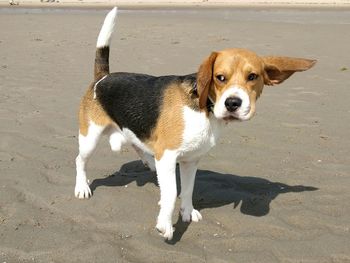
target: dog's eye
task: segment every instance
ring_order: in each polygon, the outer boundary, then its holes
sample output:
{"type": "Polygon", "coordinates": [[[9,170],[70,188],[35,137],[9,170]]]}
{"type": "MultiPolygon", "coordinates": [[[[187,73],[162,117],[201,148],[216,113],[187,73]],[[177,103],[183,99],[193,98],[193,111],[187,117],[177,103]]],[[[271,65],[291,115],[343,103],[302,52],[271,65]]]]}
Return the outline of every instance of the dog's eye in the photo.
{"type": "Polygon", "coordinates": [[[226,80],[225,76],[223,75],[217,75],[216,78],[221,82],[225,82],[226,80]]]}
{"type": "Polygon", "coordinates": [[[257,79],[258,77],[258,75],[254,73],[251,73],[249,74],[247,79],[249,80],[247,81],[252,81],[257,79]]]}

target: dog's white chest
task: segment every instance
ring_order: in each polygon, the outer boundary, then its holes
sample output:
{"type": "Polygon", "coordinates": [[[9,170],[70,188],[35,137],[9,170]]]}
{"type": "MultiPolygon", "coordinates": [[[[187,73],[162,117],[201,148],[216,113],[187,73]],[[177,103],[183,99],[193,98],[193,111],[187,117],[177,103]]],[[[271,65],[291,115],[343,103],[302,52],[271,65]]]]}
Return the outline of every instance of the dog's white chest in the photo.
{"type": "Polygon", "coordinates": [[[184,124],[183,141],[181,146],[179,150],[180,154],[179,158],[186,160],[192,160],[197,159],[210,150],[216,143],[217,139],[219,135],[220,125],[219,121],[213,116],[207,117],[205,113],[192,110],[190,107],[185,106],[183,110],[184,116],[184,124]]]}

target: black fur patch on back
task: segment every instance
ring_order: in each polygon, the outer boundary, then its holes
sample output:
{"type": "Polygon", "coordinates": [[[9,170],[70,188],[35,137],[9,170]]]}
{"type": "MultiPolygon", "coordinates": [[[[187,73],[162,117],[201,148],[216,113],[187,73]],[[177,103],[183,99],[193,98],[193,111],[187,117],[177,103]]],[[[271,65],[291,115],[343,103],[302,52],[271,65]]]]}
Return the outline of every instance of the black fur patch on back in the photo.
{"type": "Polygon", "coordinates": [[[143,74],[129,73],[111,73],[96,86],[96,94],[97,98],[106,112],[118,125],[122,129],[127,128],[133,132],[141,141],[149,138],[158,120],[162,104],[164,92],[167,87],[173,83],[181,84],[182,82],[195,83],[196,79],[196,74],[181,76],[165,76],[157,77],[143,74]]]}

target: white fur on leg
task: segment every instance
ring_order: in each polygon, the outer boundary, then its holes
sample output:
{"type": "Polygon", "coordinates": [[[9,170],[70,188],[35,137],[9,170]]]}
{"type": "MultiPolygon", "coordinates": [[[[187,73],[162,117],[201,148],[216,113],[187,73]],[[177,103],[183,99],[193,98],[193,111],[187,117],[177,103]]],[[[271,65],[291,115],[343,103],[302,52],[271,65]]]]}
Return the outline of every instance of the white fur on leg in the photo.
{"type": "Polygon", "coordinates": [[[92,195],[91,192],[90,188],[87,181],[85,168],[86,166],[86,159],[82,158],[79,154],[76,159],[76,166],[77,172],[75,190],[75,196],[80,199],[84,199],[88,198],[92,195]]]}
{"type": "Polygon", "coordinates": [[[180,193],[181,201],[181,210],[180,210],[182,217],[182,222],[191,222],[189,221],[197,222],[201,220],[202,218],[201,214],[197,210],[193,208],[192,199],[194,185],[197,168],[198,160],[193,162],[180,162],[180,167],[181,189],[181,195],[180,193]]]}
{"type": "Polygon", "coordinates": [[[122,145],[126,143],[126,140],[122,133],[117,129],[113,129],[110,133],[109,137],[109,141],[111,148],[112,151],[117,152],[121,150],[122,145]]]}
{"type": "Polygon", "coordinates": [[[176,178],[176,165],[177,153],[174,151],[170,151],[166,150],[162,157],[158,162],[156,159],[156,167],[161,198],[160,199],[160,212],[158,218],[156,227],[160,232],[163,237],[169,240],[172,240],[174,230],[172,224],[172,216],[174,209],[177,195],[176,178]]]}
{"type": "Polygon", "coordinates": [[[86,166],[89,158],[93,152],[96,147],[97,143],[105,128],[105,127],[97,125],[92,122],[90,122],[87,135],[85,136],[79,134],[79,154],[76,159],[76,170],[77,174],[76,175],[75,196],[80,199],[90,198],[91,194],[91,191],[89,187],[86,175],[86,166]]]}
{"type": "Polygon", "coordinates": [[[132,145],[135,150],[145,166],[149,168],[152,172],[156,171],[155,160],[154,161],[154,156],[146,152],[145,152],[141,149],[135,145],[134,144],[132,145]]]}

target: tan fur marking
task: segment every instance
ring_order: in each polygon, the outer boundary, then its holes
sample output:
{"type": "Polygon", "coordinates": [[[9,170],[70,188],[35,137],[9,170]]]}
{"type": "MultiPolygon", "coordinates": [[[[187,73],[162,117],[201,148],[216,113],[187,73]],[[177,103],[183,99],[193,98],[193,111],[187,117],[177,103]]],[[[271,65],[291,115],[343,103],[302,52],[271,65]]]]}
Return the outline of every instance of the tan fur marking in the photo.
{"type": "Polygon", "coordinates": [[[91,121],[98,125],[107,127],[108,126],[112,125],[116,125],[107,114],[99,103],[96,99],[93,99],[93,84],[91,84],[82,100],[80,104],[79,113],[79,131],[81,135],[86,136],[88,131],[89,123],[91,121]]]}
{"type": "Polygon", "coordinates": [[[199,98],[199,106],[201,109],[205,109],[206,107],[209,92],[213,82],[213,72],[214,64],[218,54],[217,52],[212,52],[210,56],[200,65],[197,75],[197,86],[199,98]]]}
{"type": "Polygon", "coordinates": [[[172,85],[167,88],[164,94],[162,107],[161,108],[161,113],[158,120],[156,127],[153,132],[150,139],[147,144],[153,149],[156,160],[161,160],[165,150],[172,150],[176,149],[180,147],[182,143],[182,139],[184,128],[183,109],[185,104],[191,107],[194,107],[193,102],[190,97],[190,86],[185,84],[180,86],[176,85],[172,85]]]}
{"type": "Polygon", "coordinates": [[[281,57],[272,56],[262,57],[265,65],[265,84],[270,85],[278,84],[289,78],[290,76],[296,72],[299,72],[307,70],[314,66],[316,62],[316,60],[305,59],[301,58],[281,57]]]}

